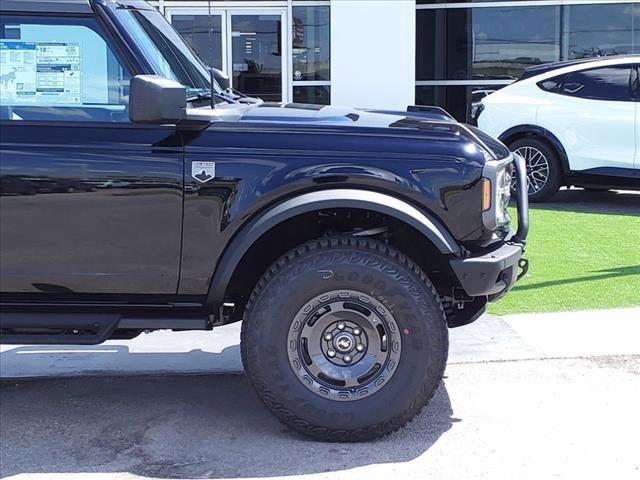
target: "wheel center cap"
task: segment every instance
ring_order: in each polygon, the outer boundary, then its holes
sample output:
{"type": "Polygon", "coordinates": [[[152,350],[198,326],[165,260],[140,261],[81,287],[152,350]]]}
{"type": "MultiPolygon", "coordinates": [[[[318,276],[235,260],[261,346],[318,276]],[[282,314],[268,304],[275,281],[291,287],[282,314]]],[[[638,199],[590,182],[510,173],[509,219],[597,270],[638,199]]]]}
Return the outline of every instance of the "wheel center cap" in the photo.
{"type": "Polygon", "coordinates": [[[355,343],[355,339],[351,334],[347,333],[341,333],[335,337],[334,341],[334,345],[337,350],[342,353],[346,353],[351,351],[354,347],[355,343]]]}

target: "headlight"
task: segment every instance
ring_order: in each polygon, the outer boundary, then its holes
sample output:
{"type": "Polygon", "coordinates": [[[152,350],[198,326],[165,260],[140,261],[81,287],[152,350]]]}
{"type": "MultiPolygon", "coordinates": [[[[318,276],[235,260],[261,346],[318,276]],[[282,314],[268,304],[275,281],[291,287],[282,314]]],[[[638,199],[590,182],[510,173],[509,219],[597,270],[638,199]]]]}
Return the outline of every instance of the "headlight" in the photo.
{"type": "Polygon", "coordinates": [[[511,199],[511,188],[513,173],[513,165],[511,156],[501,160],[486,162],[483,172],[482,187],[482,201],[483,221],[488,230],[492,231],[510,224],[511,220],[508,210],[508,206],[511,199]]]}
{"type": "Polygon", "coordinates": [[[514,164],[510,163],[497,171],[496,192],[495,191],[496,201],[496,223],[500,226],[509,224],[511,220],[508,210],[508,206],[511,199],[511,190],[513,167],[514,164]]]}

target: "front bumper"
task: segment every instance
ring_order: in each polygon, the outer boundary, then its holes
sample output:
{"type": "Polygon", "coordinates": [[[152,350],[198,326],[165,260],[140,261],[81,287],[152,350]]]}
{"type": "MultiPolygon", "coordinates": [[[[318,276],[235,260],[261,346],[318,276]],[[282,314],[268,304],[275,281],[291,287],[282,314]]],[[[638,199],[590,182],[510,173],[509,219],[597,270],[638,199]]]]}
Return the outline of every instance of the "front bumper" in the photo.
{"type": "Polygon", "coordinates": [[[492,300],[502,296],[514,286],[517,281],[525,275],[528,269],[528,261],[523,256],[529,228],[528,211],[528,187],[526,177],[526,168],[524,160],[518,154],[513,154],[517,180],[517,191],[516,198],[518,217],[518,231],[496,249],[465,257],[455,258],[450,261],[451,266],[466,294],[471,297],[487,296],[492,300]]]}
{"type": "Polygon", "coordinates": [[[507,242],[492,252],[451,260],[451,266],[466,294],[472,297],[487,296],[494,297],[502,295],[512,288],[519,278],[523,276],[528,269],[528,262],[523,258],[524,244],[507,242]]]}

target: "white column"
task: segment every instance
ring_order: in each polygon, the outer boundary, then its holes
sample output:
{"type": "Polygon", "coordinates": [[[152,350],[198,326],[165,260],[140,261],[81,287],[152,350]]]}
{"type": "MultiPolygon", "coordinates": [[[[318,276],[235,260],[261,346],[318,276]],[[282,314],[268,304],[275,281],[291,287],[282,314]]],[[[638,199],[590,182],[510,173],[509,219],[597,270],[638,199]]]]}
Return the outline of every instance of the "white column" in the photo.
{"type": "Polygon", "coordinates": [[[403,109],[415,103],[415,79],[416,7],[415,0],[332,0],[331,5],[331,76],[332,104],[337,105],[380,108],[403,109]]]}

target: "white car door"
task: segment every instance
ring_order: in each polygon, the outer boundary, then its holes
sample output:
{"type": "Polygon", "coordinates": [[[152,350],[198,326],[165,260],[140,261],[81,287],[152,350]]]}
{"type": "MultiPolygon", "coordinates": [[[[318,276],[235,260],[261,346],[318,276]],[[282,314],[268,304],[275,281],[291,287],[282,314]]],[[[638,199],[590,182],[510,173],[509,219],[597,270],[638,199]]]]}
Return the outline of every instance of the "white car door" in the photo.
{"type": "Polygon", "coordinates": [[[630,84],[632,65],[615,65],[576,71],[565,75],[557,92],[548,94],[538,112],[538,124],[546,128],[556,135],[564,147],[568,157],[571,170],[606,175],[633,176],[636,153],[636,102],[634,101],[630,84]]]}

